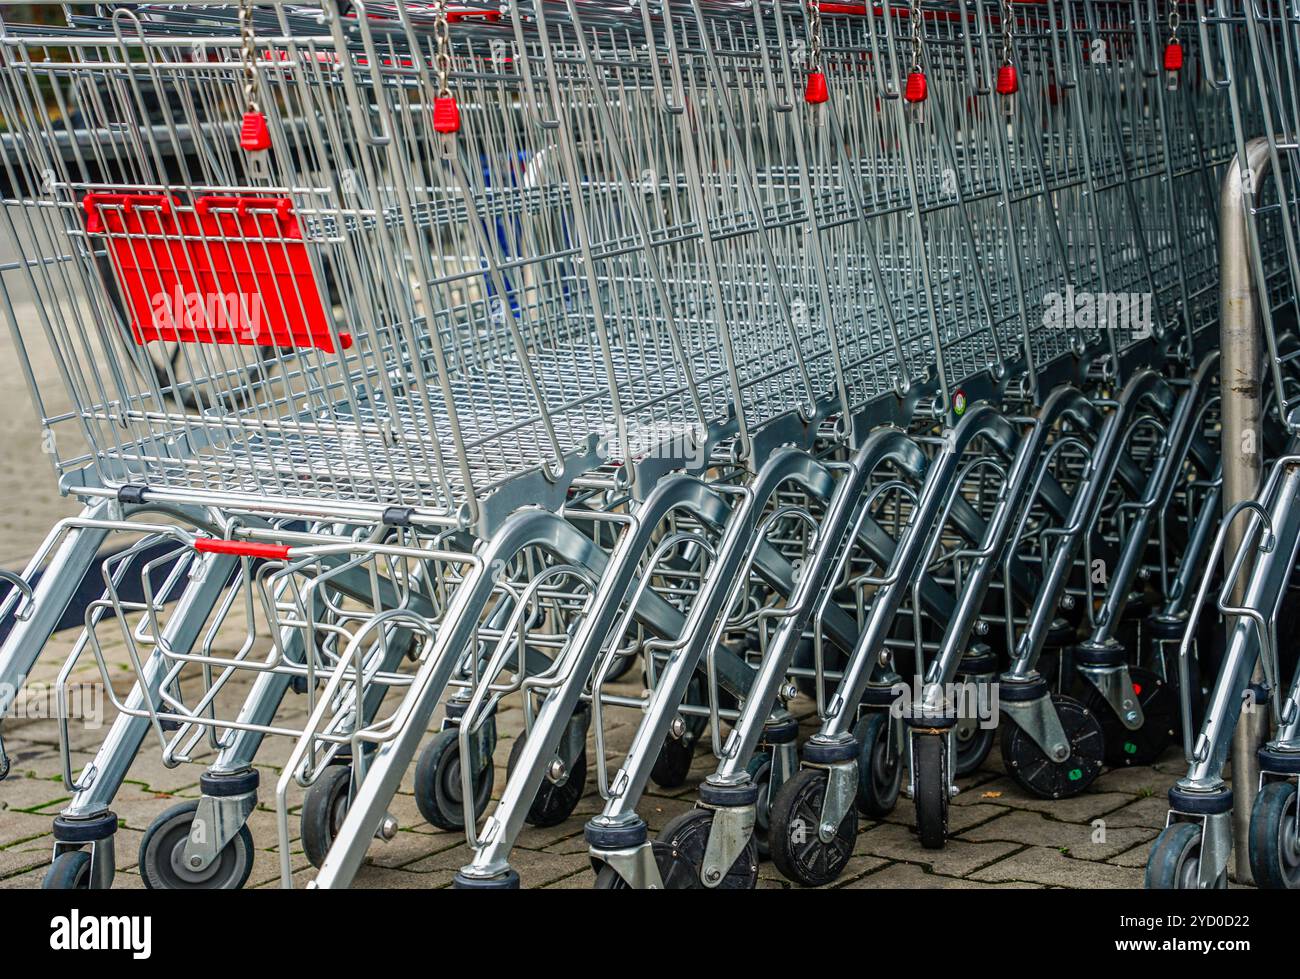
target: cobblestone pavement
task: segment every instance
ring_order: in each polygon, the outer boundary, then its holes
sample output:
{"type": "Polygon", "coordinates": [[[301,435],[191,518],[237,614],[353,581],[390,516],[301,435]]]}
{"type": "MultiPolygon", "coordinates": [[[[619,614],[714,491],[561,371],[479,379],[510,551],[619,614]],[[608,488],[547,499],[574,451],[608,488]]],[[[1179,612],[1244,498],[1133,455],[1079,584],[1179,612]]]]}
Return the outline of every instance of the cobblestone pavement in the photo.
{"type": "MultiPolygon", "coordinates": [[[[912,831],[912,808],[905,799],[886,821],[861,821],[855,854],[838,886],[850,888],[929,887],[1140,887],[1149,844],[1165,823],[1166,791],[1183,770],[1179,752],[1173,749],[1155,766],[1105,772],[1087,792],[1073,799],[1052,801],[1029,797],[1005,775],[996,752],[976,775],[963,779],[951,810],[952,839],[942,851],[923,850],[912,831]]],[[[38,717],[43,698],[25,700],[27,717],[12,717],[3,728],[14,771],[0,786],[0,888],[38,887],[52,853],[51,820],[70,796],[62,781],[56,723],[38,717]]],[[[432,829],[419,816],[408,776],[392,808],[401,828],[392,842],[374,842],[357,887],[446,887],[469,855],[462,835],[432,829]]],[[[120,821],[117,887],[140,887],[136,856],[142,832],[154,817],[178,801],[197,797],[201,759],[169,769],[162,764],[157,740],[149,738],[114,806],[120,821]]],[[[512,859],[525,887],[589,887],[593,880],[582,836],[583,822],[601,808],[592,773],[586,795],[569,821],[550,829],[526,828],[512,859]]],[[[258,762],[262,777],[261,803],[249,822],[259,852],[249,887],[278,885],[274,784],[290,745],[284,738],[268,741],[258,762]]],[[[653,831],[693,804],[696,786],[712,767],[712,755],[698,754],[687,786],[669,792],[652,787],[639,809],[653,831]]],[[[504,782],[506,757],[524,722],[519,706],[504,706],[499,716],[499,742],[495,754],[497,791],[504,782]]],[[[104,727],[74,724],[71,737],[74,770],[80,771],[104,736],[113,709],[105,707],[104,727]]],[[[53,679],[76,634],[58,635],[28,685],[37,695],[53,679]]],[[[105,644],[105,657],[119,695],[130,688],[131,670],[120,640],[105,644]]],[[[635,717],[627,711],[610,711],[617,724],[611,732],[610,756],[629,743],[635,717]]],[[[290,820],[295,885],[304,885],[313,874],[296,839],[296,817],[290,820]]],[[[306,696],[291,696],[278,720],[290,726],[306,717],[306,696]]],[[[789,886],[769,862],[760,867],[760,887],[789,886]]],[[[89,655],[74,675],[81,683],[94,684],[100,676],[89,655]]],[[[794,707],[807,717],[813,711],[811,701],[797,701],[794,707]]],[[[626,685],[619,692],[636,694],[639,690],[626,685]]]]}

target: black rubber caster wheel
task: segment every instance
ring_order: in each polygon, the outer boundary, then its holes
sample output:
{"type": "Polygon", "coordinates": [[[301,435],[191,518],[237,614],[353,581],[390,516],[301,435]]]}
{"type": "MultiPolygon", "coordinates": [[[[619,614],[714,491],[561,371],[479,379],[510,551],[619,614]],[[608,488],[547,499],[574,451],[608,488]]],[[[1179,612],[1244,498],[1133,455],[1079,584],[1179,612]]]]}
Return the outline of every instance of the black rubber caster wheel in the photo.
{"type": "Polygon", "coordinates": [[[902,758],[894,739],[891,735],[892,717],[886,711],[865,713],[856,724],[853,733],[860,747],[858,762],[858,787],[856,797],[856,805],[859,812],[868,818],[879,819],[889,815],[896,807],[901,789],[903,772],[902,758]]]}
{"type": "MultiPolygon", "coordinates": [[[[668,847],[666,866],[658,846],[655,850],[665,889],[705,889],[701,875],[713,814],[709,809],[694,809],[678,815],[668,822],[657,836],[656,843],[668,847]]],[[[752,836],[729,869],[713,889],[755,889],[758,875],[758,857],[756,844],[752,836]]]]}
{"type": "Polygon", "coordinates": [[[684,738],[674,738],[670,736],[665,741],[651,771],[651,778],[659,787],[668,789],[681,787],[685,783],[694,759],[694,742],[684,738]]]}
{"type": "Polygon", "coordinates": [[[1104,740],[1104,757],[1106,764],[1115,767],[1151,764],[1160,758],[1179,735],[1180,726],[1178,696],[1174,687],[1152,671],[1139,667],[1130,667],[1130,678],[1144,715],[1144,724],[1137,730],[1128,730],[1100,693],[1091,684],[1085,703],[1101,723],[1104,740]]]}
{"type": "MultiPolygon", "coordinates": [[[[560,784],[552,781],[549,776],[544,777],[535,797],[525,817],[526,822],[536,827],[546,828],[558,825],[566,820],[573,812],[584,793],[587,767],[585,747],[575,760],[564,782],[560,784]]],[[[507,764],[508,777],[514,770],[525,743],[525,738],[522,733],[512,745],[507,764]]]]}
{"type": "Polygon", "coordinates": [[[806,886],[820,886],[834,881],[843,871],[852,855],[857,833],[857,814],[851,807],[830,840],[823,843],[818,832],[822,805],[828,782],[828,772],[818,769],[805,769],[783,784],[773,798],[771,813],[770,844],[773,863],[788,880],[806,886]]]}
{"type": "MultiPolygon", "coordinates": [[[[465,817],[458,729],[453,727],[438,733],[422,750],[415,770],[414,789],[417,807],[425,820],[435,827],[446,830],[463,830],[465,817]]],[[[494,781],[494,771],[491,758],[482,759],[482,768],[474,776],[472,783],[474,791],[473,809],[475,820],[483,814],[490,799],[494,781]]]]}
{"type": "MultiPolygon", "coordinates": [[[[1144,885],[1147,889],[1178,890],[1198,890],[1199,861],[1201,842],[1201,827],[1194,823],[1174,823],[1164,829],[1154,842],[1147,864],[1144,885]]],[[[1226,867],[1215,883],[1215,889],[1227,889],[1226,867]]]]}
{"type": "Polygon", "coordinates": [[[605,676],[605,682],[616,682],[624,677],[636,663],[637,653],[628,653],[628,654],[616,656],[610,667],[609,673],[605,676]]]}
{"type": "Polygon", "coordinates": [[[1255,801],[1250,822],[1249,849],[1251,868],[1256,883],[1260,888],[1279,889],[1300,889],[1300,839],[1297,835],[1296,814],[1297,798],[1296,785],[1292,782],[1273,782],[1264,786],[1255,801]]]}
{"type": "Polygon", "coordinates": [[[610,865],[606,864],[597,873],[593,888],[599,890],[623,890],[632,888],[610,865]]]}
{"type": "Polygon", "coordinates": [[[771,755],[765,751],[754,754],[746,768],[752,782],[758,786],[759,793],[757,801],[753,837],[759,858],[765,860],[770,858],[769,833],[770,829],[771,783],[771,755]]]}
{"type": "Polygon", "coordinates": [[[184,865],[183,855],[199,803],[197,799],[173,807],[156,818],[146,830],[141,842],[139,854],[139,868],[145,887],[149,889],[187,890],[210,889],[234,890],[242,888],[250,876],[255,856],[252,837],[247,825],[243,825],[206,869],[195,871],[184,865]]]}
{"type": "Polygon", "coordinates": [[[997,726],[984,726],[979,718],[964,718],[958,721],[954,734],[955,748],[954,768],[957,778],[969,775],[978,770],[989,757],[997,736],[997,726]]]}
{"type": "Polygon", "coordinates": [[[948,738],[946,734],[917,734],[912,737],[912,762],[915,791],[914,800],[918,838],[925,849],[941,849],[945,844],[948,830],[949,782],[946,771],[947,765],[948,738]]]}
{"type": "Polygon", "coordinates": [[[347,814],[352,773],[350,765],[330,765],[307,790],[301,811],[300,830],[304,853],[313,867],[320,868],[347,814]]]}
{"type": "MultiPolygon", "coordinates": [[[[592,889],[603,890],[629,890],[633,887],[609,864],[605,864],[598,870],[592,889]]],[[[661,877],[665,879],[670,870],[670,865],[672,860],[671,847],[657,840],[650,842],[661,877]]]]}
{"type": "MultiPolygon", "coordinates": [[[[651,778],[659,787],[669,789],[681,787],[685,783],[694,759],[696,745],[708,725],[708,717],[695,715],[684,715],[686,730],[680,738],[668,735],[651,771],[651,778]]],[[[704,683],[697,675],[690,682],[684,703],[695,706],[705,706],[704,683]]]]}
{"type": "Polygon", "coordinates": [[[1024,789],[1042,798],[1064,798],[1074,796],[1084,791],[1100,773],[1103,761],[1104,741],[1101,725],[1094,713],[1072,698],[1061,694],[1052,694],[1052,702],[1058,713],[1070,746],[1070,755],[1065,761],[1058,763],[1045,756],[1031,738],[1014,723],[1002,722],[1001,752],[1008,773],[1024,789]]]}
{"type": "Polygon", "coordinates": [[[85,850],[63,851],[53,860],[42,881],[42,889],[51,890],[90,890],[91,853],[85,850]]]}

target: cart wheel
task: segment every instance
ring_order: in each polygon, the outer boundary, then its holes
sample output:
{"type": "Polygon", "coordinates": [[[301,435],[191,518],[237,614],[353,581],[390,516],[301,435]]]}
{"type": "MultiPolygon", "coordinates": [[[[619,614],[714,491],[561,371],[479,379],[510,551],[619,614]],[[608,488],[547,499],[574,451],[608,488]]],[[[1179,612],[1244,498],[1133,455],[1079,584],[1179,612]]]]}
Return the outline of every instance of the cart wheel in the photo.
{"type": "Polygon", "coordinates": [[[841,873],[851,857],[857,833],[857,814],[851,807],[829,842],[822,842],[818,832],[822,805],[828,782],[827,772],[819,769],[804,769],[782,785],[773,799],[771,810],[770,842],[772,859],[777,868],[787,879],[805,886],[820,886],[834,881],[841,873]]]}
{"type": "Polygon", "coordinates": [[[85,850],[63,851],[53,860],[42,881],[42,889],[51,890],[81,890],[90,888],[91,854],[85,850]]]}
{"type": "Polygon", "coordinates": [[[592,889],[601,890],[627,890],[632,888],[617,872],[612,866],[604,864],[597,874],[592,889]]]}
{"type": "Polygon", "coordinates": [[[670,736],[665,741],[651,771],[651,778],[660,788],[678,788],[685,783],[694,758],[694,742],[688,742],[686,738],[674,738],[670,736]]]}
{"type": "Polygon", "coordinates": [[[945,845],[948,827],[949,785],[946,771],[947,735],[920,734],[913,736],[912,747],[913,777],[915,781],[915,807],[918,836],[923,847],[927,849],[941,849],[945,845]]]}
{"type": "Polygon", "coordinates": [[[889,815],[896,807],[901,789],[903,769],[901,756],[891,735],[891,716],[883,712],[870,712],[858,720],[853,733],[860,746],[858,762],[858,784],[856,805],[859,812],[869,818],[878,819],[889,815]]]}
{"type": "Polygon", "coordinates": [[[1014,723],[1002,723],[1001,749],[1004,763],[1013,779],[1023,788],[1042,798],[1062,798],[1075,796],[1083,791],[1095,780],[1102,767],[1104,742],[1101,725],[1094,713],[1072,698],[1064,695],[1052,694],[1052,702],[1058,713],[1071,749],[1069,757],[1063,762],[1057,763],[1045,756],[1031,738],[1014,723]]]}
{"type": "MultiPolygon", "coordinates": [[[[701,872],[713,816],[712,810],[694,809],[672,818],[658,835],[656,843],[667,846],[669,859],[664,862],[657,844],[655,849],[664,883],[665,889],[704,889],[701,872]]],[[[754,889],[757,883],[758,863],[757,847],[752,835],[738,857],[714,889],[754,889]]]]}
{"type": "Polygon", "coordinates": [[[1273,782],[1264,787],[1255,800],[1250,823],[1249,850],[1252,873],[1258,886],[1273,889],[1300,889],[1300,839],[1297,835],[1296,814],[1297,797],[1296,786],[1294,782],[1273,782]]]}
{"type": "Polygon", "coordinates": [[[770,824],[771,788],[771,755],[767,752],[759,752],[752,756],[747,768],[752,783],[758,787],[753,837],[759,858],[764,860],[770,858],[769,834],[770,824]]]}
{"type": "MultiPolygon", "coordinates": [[[[708,718],[700,716],[686,716],[686,732],[679,739],[668,734],[651,771],[651,779],[661,788],[678,788],[685,783],[694,759],[695,747],[707,726],[708,718]]],[[[703,683],[697,675],[690,681],[684,703],[696,706],[705,706],[703,683]]]]}
{"type": "MultiPolygon", "coordinates": [[[[596,890],[629,890],[633,887],[609,864],[604,864],[597,873],[593,886],[596,890]]],[[[654,839],[650,844],[662,879],[666,880],[672,860],[671,847],[654,839]]]]}
{"type": "Polygon", "coordinates": [[[979,769],[987,759],[992,750],[997,734],[997,726],[984,726],[978,718],[964,718],[958,721],[955,732],[955,755],[954,764],[955,774],[959,777],[968,775],[979,769]]]}
{"type": "MultiPolygon", "coordinates": [[[[450,728],[437,734],[422,750],[415,772],[414,789],[417,807],[425,820],[435,827],[446,830],[459,830],[464,828],[464,803],[462,789],[458,729],[450,728]]],[[[494,781],[494,770],[490,759],[485,759],[484,768],[474,776],[474,815],[476,819],[483,814],[491,795],[494,781]]]]}
{"type": "MultiPolygon", "coordinates": [[[[1201,827],[1194,823],[1175,823],[1166,827],[1156,839],[1148,860],[1144,883],[1146,889],[1183,890],[1197,890],[1201,838],[1201,827]]],[[[1226,867],[1215,883],[1215,889],[1225,889],[1227,885],[1226,867]]]]}
{"type": "Polygon", "coordinates": [[[347,813],[352,772],[350,765],[330,765],[307,790],[301,812],[300,831],[304,852],[312,866],[319,869],[333,843],[347,813]]]}
{"type": "MultiPolygon", "coordinates": [[[[548,777],[544,778],[525,817],[528,824],[541,828],[552,827],[565,821],[574,811],[585,790],[587,764],[585,747],[574,761],[572,768],[563,784],[557,784],[548,777]]],[[[525,743],[525,737],[522,733],[512,745],[507,764],[507,778],[515,770],[518,757],[525,743]]]]}
{"type": "Polygon", "coordinates": [[[634,652],[625,655],[617,656],[611,665],[610,670],[606,677],[606,682],[615,682],[623,678],[635,664],[638,655],[634,652]]]}
{"type": "Polygon", "coordinates": [[[199,801],[192,800],[173,807],[156,818],[146,830],[141,842],[139,856],[140,872],[146,889],[184,890],[215,889],[233,890],[242,888],[251,873],[255,854],[252,837],[246,824],[241,828],[206,869],[195,871],[185,866],[182,859],[199,801]]]}
{"type": "Polygon", "coordinates": [[[1096,688],[1091,688],[1085,703],[1101,723],[1104,739],[1105,763],[1113,767],[1151,764],[1160,758],[1177,737],[1180,725],[1178,697],[1174,687],[1152,671],[1139,667],[1130,667],[1130,678],[1145,718],[1143,726],[1135,731],[1126,728],[1096,688]]]}

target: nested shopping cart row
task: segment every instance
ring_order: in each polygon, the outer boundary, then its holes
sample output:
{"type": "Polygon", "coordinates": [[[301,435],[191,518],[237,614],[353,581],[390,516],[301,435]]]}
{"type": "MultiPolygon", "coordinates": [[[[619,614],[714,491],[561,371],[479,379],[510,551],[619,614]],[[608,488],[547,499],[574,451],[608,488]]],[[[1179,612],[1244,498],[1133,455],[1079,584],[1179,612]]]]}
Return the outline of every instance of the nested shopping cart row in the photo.
{"type": "MultiPolygon", "coordinates": [[[[295,829],[319,887],[350,884],[374,839],[392,835],[391,798],[410,774],[422,816],[470,843],[461,886],[514,886],[509,853],[524,822],[562,823],[594,782],[602,805],[585,830],[601,886],[753,886],[760,850],[800,884],[832,882],[851,854],[859,812],[882,816],[908,791],[924,846],[942,846],[955,778],[985,760],[1002,713],[1002,757],[1025,790],[1053,798],[1083,791],[1104,766],[1154,759],[1177,733],[1179,706],[1168,650],[1214,538],[1220,501],[1216,280],[1218,180],[1239,147],[1224,104],[1247,126],[1263,115],[1259,99],[1208,83],[1202,50],[1246,52],[1244,31],[1208,41],[1147,3],[597,4],[555,3],[189,7],[126,5],[52,29],[5,24],[0,89],[6,229],[25,255],[4,269],[6,308],[24,365],[54,363],[67,393],[32,389],[65,489],[88,500],[87,514],[58,526],[31,567],[52,561],[0,653],[2,675],[21,681],[106,536],[131,541],[102,564],[104,587],[60,676],[97,664],[110,685],[105,636],[127,647],[134,684],[92,763],[66,775],[74,797],[56,822],[52,886],[112,880],[113,798],[137,753],[156,740],[166,763],[203,762],[202,799],[164,812],[144,836],[140,872],[153,887],[241,886],[255,857],[247,820],[259,797],[257,758],[267,737],[290,746],[273,794],[282,878],[292,882],[295,829]],[[651,839],[637,808],[648,783],[680,784],[702,745],[718,758],[692,809],[651,839]],[[493,804],[497,711],[516,702],[527,717],[493,804]],[[798,748],[798,694],[810,696],[819,730],[798,748]],[[631,670],[645,678],[640,697],[613,688],[631,670]]],[[[1283,263],[1287,237],[1270,225],[1254,244],[1267,268],[1283,263]]]]}
{"type": "Polygon", "coordinates": [[[1293,569],[1296,563],[1295,490],[1295,351],[1287,336],[1294,324],[1296,287],[1300,280],[1297,213],[1297,53],[1300,49],[1300,12],[1288,4],[1198,3],[1195,7],[1209,84],[1225,90],[1236,160],[1223,176],[1221,218],[1224,264],[1221,280],[1224,334],[1239,351],[1228,365],[1232,376],[1255,379],[1264,394],[1225,402],[1223,444],[1237,446],[1234,478],[1208,566],[1186,618],[1177,656],[1184,689],[1192,689],[1207,622],[1223,617],[1224,633],[1218,670],[1199,681],[1205,692],[1203,712],[1191,710],[1184,696],[1182,738],[1188,773],[1170,791],[1167,827],[1152,845],[1145,878],[1149,887],[1187,889],[1227,887],[1234,848],[1233,878],[1273,889],[1297,887],[1296,777],[1298,697],[1294,657],[1285,638],[1295,616],[1293,569]],[[1247,435],[1262,419],[1278,436],[1257,446],[1247,435]]]}

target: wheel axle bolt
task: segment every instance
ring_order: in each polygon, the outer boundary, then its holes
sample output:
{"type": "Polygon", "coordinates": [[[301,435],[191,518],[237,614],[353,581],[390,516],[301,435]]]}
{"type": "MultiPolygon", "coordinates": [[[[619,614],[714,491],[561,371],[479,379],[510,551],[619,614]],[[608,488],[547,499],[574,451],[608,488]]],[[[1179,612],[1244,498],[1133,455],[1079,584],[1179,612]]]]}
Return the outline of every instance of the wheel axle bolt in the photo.
{"type": "Polygon", "coordinates": [[[679,739],[683,737],[686,732],[686,721],[679,715],[673,719],[670,729],[670,733],[674,738],[679,739]]]}
{"type": "Polygon", "coordinates": [[[1075,600],[1073,596],[1067,594],[1062,597],[1059,604],[1059,607],[1064,610],[1068,611],[1073,609],[1075,604],[1075,600]]]}
{"type": "Polygon", "coordinates": [[[789,683],[782,688],[781,695],[782,699],[787,701],[795,699],[799,693],[797,685],[793,683],[789,683]]]}
{"type": "Polygon", "coordinates": [[[710,867],[705,870],[704,877],[705,880],[711,883],[717,882],[722,876],[721,871],[714,867],[710,867]]]}
{"type": "Polygon", "coordinates": [[[564,778],[567,773],[567,769],[562,760],[557,758],[552,761],[548,769],[548,773],[551,780],[556,781],[564,778]]]}
{"type": "Polygon", "coordinates": [[[398,831],[398,822],[393,816],[387,815],[381,822],[377,832],[378,836],[385,841],[391,841],[396,835],[398,831]]]}
{"type": "Polygon", "coordinates": [[[202,868],[203,862],[201,857],[197,855],[194,855],[190,857],[188,862],[191,868],[197,870],[202,868]]]}

